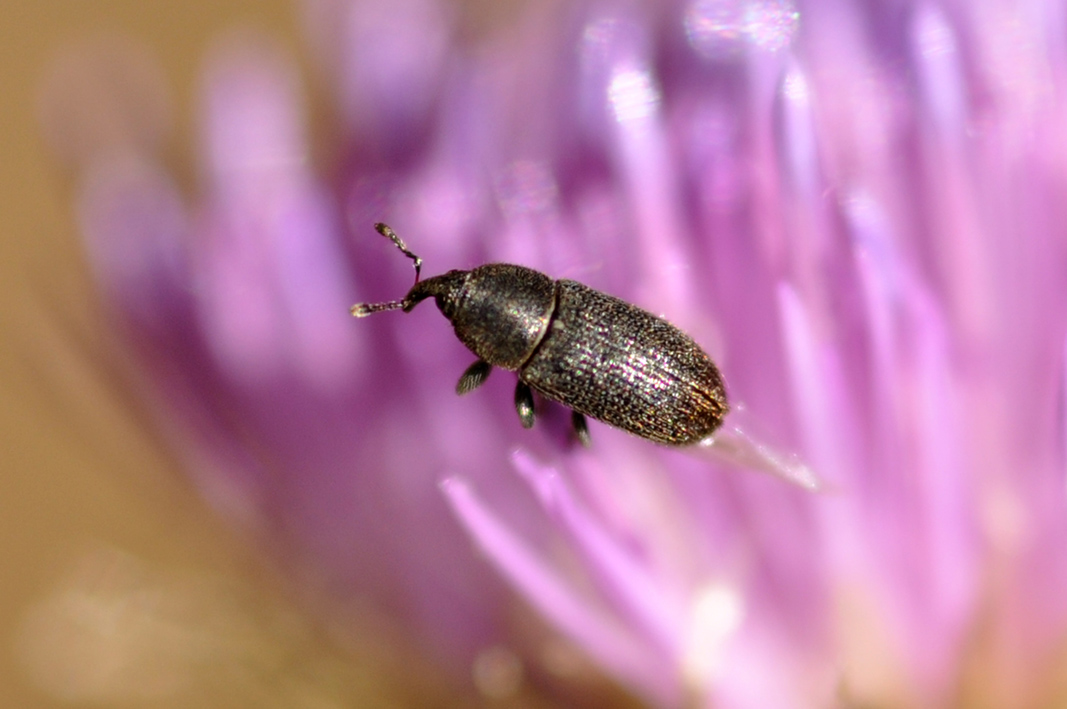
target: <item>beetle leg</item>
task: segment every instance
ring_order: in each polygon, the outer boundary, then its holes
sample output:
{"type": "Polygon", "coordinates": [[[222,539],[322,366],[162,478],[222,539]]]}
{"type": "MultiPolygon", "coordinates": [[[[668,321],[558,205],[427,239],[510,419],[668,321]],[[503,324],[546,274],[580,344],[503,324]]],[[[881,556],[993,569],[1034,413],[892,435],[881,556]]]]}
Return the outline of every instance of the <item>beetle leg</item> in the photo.
{"type": "Polygon", "coordinates": [[[479,359],[470,366],[462,375],[457,384],[456,389],[457,394],[463,395],[472,391],[484,383],[492,370],[492,366],[486,362],[479,359]]]}
{"type": "Polygon", "coordinates": [[[535,417],[533,397],[532,392],[529,386],[520,380],[517,385],[515,393],[515,403],[516,409],[523,427],[529,429],[534,425],[535,417]]]}
{"type": "Polygon", "coordinates": [[[580,444],[584,447],[589,447],[591,440],[585,416],[577,411],[572,410],[571,414],[572,420],[572,424],[575,435],[580,444]]]}

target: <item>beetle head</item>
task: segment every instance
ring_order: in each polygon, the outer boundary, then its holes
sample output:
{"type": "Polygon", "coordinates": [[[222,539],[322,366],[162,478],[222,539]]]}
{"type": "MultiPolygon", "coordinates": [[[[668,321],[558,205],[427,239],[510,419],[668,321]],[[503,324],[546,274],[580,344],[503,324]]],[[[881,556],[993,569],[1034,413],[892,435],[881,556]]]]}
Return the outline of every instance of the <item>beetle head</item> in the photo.
{"type": "Polygon", "coordinates": [[[409,312],[420,302],[430,297],[434,297],[440,310],[450,319],[455,310],[458,291],[464,282],[469,272],[454,270],[420,282],[422,259],[413,253],[392,229],[383,223],[375,223],[375,230],[393,242],[399,250],[413,261],[415,272],[415,283],[403,299],[376,303],[360,303],[353,305],[349,310],[354,317],[365,317],[373,313],[399,309],[409,312]]]}
{"type": "Polygon", "coordinates": [[[442,274],[416,283],[401,302],[401,309],[405,312],[409,312],[420,302],[430,297],[435,298],[437,306],[448,319],[452,320],[458,305],[459,293],[465,283],[470,272],[461,270],[452,270],[442,274]]]}

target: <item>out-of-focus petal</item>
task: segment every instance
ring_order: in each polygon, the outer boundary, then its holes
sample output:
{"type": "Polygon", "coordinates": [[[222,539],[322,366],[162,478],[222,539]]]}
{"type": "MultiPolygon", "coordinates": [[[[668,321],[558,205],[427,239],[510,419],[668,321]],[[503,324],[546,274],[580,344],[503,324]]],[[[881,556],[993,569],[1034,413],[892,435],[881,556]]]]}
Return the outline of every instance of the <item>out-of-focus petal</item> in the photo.
{"type": "Polygon", "coordinates": [[[203,316],[221,366],[235,378],[254,382],[291,373],[326,392],[347,386],[362,355],[358,331],[347,327],[346,313],[336,305],[352,299],[338,244],[341,226],[329,194],[311,172],[302,113],[302,99],[291,69],[274,48],[253,39],[228,45],[214,55],[205,84],[205,156],[213,197],[203,218],[206,236],[196,243],[204,275],[201,286],[203,316]]]}

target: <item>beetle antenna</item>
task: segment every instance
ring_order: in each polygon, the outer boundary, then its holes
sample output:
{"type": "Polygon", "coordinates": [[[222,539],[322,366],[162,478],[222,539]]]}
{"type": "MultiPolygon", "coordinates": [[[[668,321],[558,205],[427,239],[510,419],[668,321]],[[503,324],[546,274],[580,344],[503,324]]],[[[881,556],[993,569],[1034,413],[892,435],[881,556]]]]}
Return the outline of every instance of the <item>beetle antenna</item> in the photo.
{"type": "Polygon", "coordinates": [[[409,250],[407,246],[393,230],[387,225],[383,223],[377,223],[373,226],[380,234],[390,239],[398,248],[403,253],[413,261],[416,275],[415,278],[415,283],[419,282],[421,271],[422,259],[409,250]]]}
{"type": "MultiPolygon", "coordinates": [[[[380,234],[391,240],[404,255],[412,259],[415,271],[415,285],[420,281],[422,259],[412,252],[398,235],[387,225],[383,223],[377,223],[373,226],[380,234]]],[[[361,318],[377,312],[401,309],[406,305],[406,299],[377,303],[359,303],[352,306],[349,310],[353,316],[361,318]]]]}

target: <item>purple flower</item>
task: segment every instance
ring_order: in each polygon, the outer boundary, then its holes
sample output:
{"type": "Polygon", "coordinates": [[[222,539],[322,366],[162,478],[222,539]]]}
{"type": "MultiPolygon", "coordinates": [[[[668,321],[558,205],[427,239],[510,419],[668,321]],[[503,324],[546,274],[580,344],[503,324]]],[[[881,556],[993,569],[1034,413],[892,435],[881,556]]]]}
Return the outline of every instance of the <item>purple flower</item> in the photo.
{"type": "Polygon", "coordinates": [[[524,658],[536,683],[579,667],[573,648],[649,705],[739,707],[862,705],[947,706],[980,699],[991,707],[1054,703],[1057,654],[1067,634],[1067,531],[1063,471],[1067,246],[1060,192],[1067,183],[1067,19],[1058,3],[849,3],[830,0],[706,0],[653,4],[576,2],[549,10],[536,7],[479,42],[463,42],[453,7],[426,0],[320,0],[305,6],[309,41],[339,117],[320,143],[309,139],[302,85],[290,59],[263,39],[230,40],[211,56],[203,78],[199,189],[185,191],[142,140],[82,153],[80,207],[90,259],[115,318],[207,501],[270,547],[341,618],[340,608],[371,607],[395,620],[446,668],[478,677],[501,646],[524,658]],[[764,439],[797,453],[827,484],[814,493],[733,465],[656,446],[593,423],[590,450],[568,444],[564,409],[545,404],[534,432],[522,431],[511,403],[512,376],[499,371],[476,394],[455,398],[453,383],[472,359],[432,306],[352,322],[349,304],[402,297],[411,282],[410,263],[371,230],[375,220],[388,222],[424,260],[428,275],[492,261],[516,262],[591,285],[664,315],[703,344],[722,368],[733,406],[726,438],[751,460],[764,439]],[[554,629],[550,639],[516,621],[516,597],[554,629]]]}

